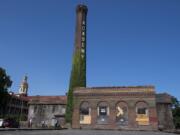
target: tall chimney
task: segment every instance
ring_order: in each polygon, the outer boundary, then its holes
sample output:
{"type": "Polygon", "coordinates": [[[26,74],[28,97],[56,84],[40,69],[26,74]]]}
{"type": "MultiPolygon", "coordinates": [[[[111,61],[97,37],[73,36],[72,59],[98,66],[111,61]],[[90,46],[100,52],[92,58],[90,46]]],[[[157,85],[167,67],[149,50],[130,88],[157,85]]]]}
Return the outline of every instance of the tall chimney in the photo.
{"type": "Polygon", "coordinates": [[[76,8],[76,22],[75,39],[75,43],[73,59],[73,67],[71,68],[76,68],[78,71],[77,75],[79,76],[78,81],[79,79],[79,84],[77,81],[77,87],[86,87],[86,31],[87,27],[86,26],[87,22],[86,19],[88,10],[87,6],[83,5],[78,5],[76,8]]]}
{"type": "Polygon", "coordinates": [[[71,122],[72,120],[73,102],[73,94],[74,88],[79,87],[86,87],[86,28],[86,22],[87,10],[88,12],[87,6],[83,5],[78,5],[76,9],[76,23],[75,38],[74,49],[72,66],[70,80],[69,86],[69,90],[67,95],[68,101],[67,99],[66,114],[66,122],[71,122]]]}
{"type": "MultiPolygon", "coordinates": [[[[78,5],[76,9],[76,25],[75,40],[75,47],[76,45],[75,49],[78,50],[76,49],[80,50],[79,49],[86,51],[86,22],[87,10],[88,12],[87,6],[83,5],[78,5]]],[[[86,53],[87,52],[84,52],[84,57],[86,53]]],[[[83,58],[83,55],[82,56],[83,58]]]]}

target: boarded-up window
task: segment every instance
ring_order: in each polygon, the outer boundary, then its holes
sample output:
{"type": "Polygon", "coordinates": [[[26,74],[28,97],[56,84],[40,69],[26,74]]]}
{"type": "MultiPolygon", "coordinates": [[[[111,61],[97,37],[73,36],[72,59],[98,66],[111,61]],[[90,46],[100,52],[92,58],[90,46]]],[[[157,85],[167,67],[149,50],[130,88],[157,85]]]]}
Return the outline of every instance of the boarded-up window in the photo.
{"type": "Polygon", "coordinates": [[[140,125],[149,125],[149,118],[148,107],[147,103],[143,102],[138,102],[136,105],[136,120],[139,126],[140,125]]]}
{"type": "Polygon", "coordinates": [[[80,124],[91,124],[91,113],[90,115],[91,111],[91,110],[88,102],[82,102],[82,104],[80,106],[80,124]]]}
{"type": "Polygon", "coordinates": [[[116,123],[120,126],[127,126],[128,124],[128,107],[127,103],[126,103],[122,101],[120,102],[116,105],[116,123]]]}
{"type": "Polygon", "coordinates": [[[97,117],[98,115],[97,120],[97,124],[108,124],[109,118],[109,114],[110,114],[109,110],[109,106],[107,102],[103,101],[101,103],[100,101],[97,107],[97,117]]]}

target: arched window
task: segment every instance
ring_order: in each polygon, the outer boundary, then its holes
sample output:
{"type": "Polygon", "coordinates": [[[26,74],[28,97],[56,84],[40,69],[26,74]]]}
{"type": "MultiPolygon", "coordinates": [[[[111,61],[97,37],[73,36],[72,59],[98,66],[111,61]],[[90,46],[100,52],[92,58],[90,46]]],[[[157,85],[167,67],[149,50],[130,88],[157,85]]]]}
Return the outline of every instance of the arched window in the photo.
{"type": "Polygon", "coordinates": [[[109,111],[109,107],[107,102],[100,102],[97,107],[97,115],[98,115],[97,119],[97,123],[100,124],[104,124],[108,123],[109,114],[110,112],[109,111]]]}
{"type": "Polygon", "coordinates": [[[121,126],[127,126],[128,124],[128,105],[124,102],[119,102],[116,106],[116,123],[121,126]]]}
{"type": "Polygon", "coordinates": [[[140,101],[141,102],[137,102],[136,107],[136,120],[139,126],[140,125],[149,125],[149,113],[148,104],[146,102],[140,101]]]}
{"type": "Polygon", "coordinates": [[[88,102],[82,102],[80,106],[80,111],[79,109],[80,115],[80,124],[91,124],[91,109],[88,102]]]}

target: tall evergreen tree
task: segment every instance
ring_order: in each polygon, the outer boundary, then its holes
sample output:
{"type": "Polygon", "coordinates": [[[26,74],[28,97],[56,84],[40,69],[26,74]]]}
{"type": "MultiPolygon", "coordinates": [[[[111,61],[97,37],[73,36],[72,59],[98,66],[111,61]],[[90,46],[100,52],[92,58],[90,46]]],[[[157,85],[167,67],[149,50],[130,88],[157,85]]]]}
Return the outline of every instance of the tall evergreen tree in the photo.
{"type": "Polygon", "coordinates": [[[67,99],[66,114],[66,121],[68,122],[72,122],[73,103],[73,91],[75,87],[86,87],[86,23],[87,7],[84,5],[78,5],[76,10],[77,16],[76,32],[75,37],[75,42],[72,67],[70,79],[69,89],[67,97],[68,101],[67,99]]]}
{"type": "Polygon", "coordinates": [[[0,110],[1,116],[2,114],[4,118],[5,112],[5,111],[8,101],[9,96],[8,91],[7,91],[10,86],[12,85],[12,80],[11,82],[10,76],[7,75],[5,69],[4,69],[0,67],[0,110]]]}

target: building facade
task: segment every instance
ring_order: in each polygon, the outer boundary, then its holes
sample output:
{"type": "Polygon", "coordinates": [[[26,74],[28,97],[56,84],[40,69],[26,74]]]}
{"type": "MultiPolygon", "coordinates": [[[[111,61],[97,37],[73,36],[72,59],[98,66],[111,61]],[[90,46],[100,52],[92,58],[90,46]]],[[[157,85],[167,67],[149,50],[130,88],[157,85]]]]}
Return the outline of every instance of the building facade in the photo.
{"type": "MultiPolygon", "coordinates": [[[[27,76],[25,76],[22,81],[20,85],[19,92],[20,93],[16,94],[15,93],[10,91],[9,93],[8,100],[9,101],[6,107],[4,116],[8,118],[14,118],[19,121],[23,121],[27,120],[28,112],[28,99],[27,95],[28,87],[27,76]]],[[[3,114],[0,113],[2,116],[3,114]]]]}
{"type": "Polygon", "coordinates": [[[172,111],[171,107],[172,109],[172,103],[171,96],[166,93],[162,93],[160,94],[156,94],[156,107],[158,118],[158,123],[159,129],[174,129],[174,125],[173,120],[172,111]]]}
{"type": "Polygon", "coordinates": [[[89,88],[76,89],[74,92],[74,103],[75,101],[73,120],[73,128],[83,128],[108,129],[146,129],[155,130],[157,129],[158,121],[156,109],[155,91],[153,86],[141,86],[139,87],[119,87],[89,88]]]}
{"type": "Polygon", "coordinates": [[[27,120],[28,112],[28,98],[20,95],[19,94],[15,94],[11,92],[9,93],[10,97],[9,95],[9,100],[6,111],[6,117],[9,118],[7,117],[15,118],[20,121],[25,121],[27,120]]]}
{"type": "MultiPolygon", "coordinates": [[[[74,94],[74,103],[73,120],[72,127],[75,128],[101,129],[116,129],[139,130],[158,130],[160,124],[164,129],[173,129],[172,112],[171,114],[170,102],[168,101],[167,106],[165,106],[165,101],[162,101],[160,105],[160,103],[156,101],[159,100],[159,96],[156,95],[155,90],[153,86],[137,86],[131,87],[105,87],[83,88],[79,88],[75,89],[74,94]],[[164,120],[168,119],[168,123],[164,120]],[[168,111],[168,113],[161,113],[168,111]]],[[[170,100],[170,97],[166,97],[166,101],[167,100],[170,100]]],[[[164,96],[162,100],[165,100],[164,96]]]]}
{"type": "Polygon", "coordinates": [[[65,124],[65,115],[66,103],[67,101],[66,96],[29,96],[29,101],[28,103],[29,107],[28,116],[28,120],[31,121],[31,127],[44,127],[48,128],[53,127],[63,127],[65,124]]]}

